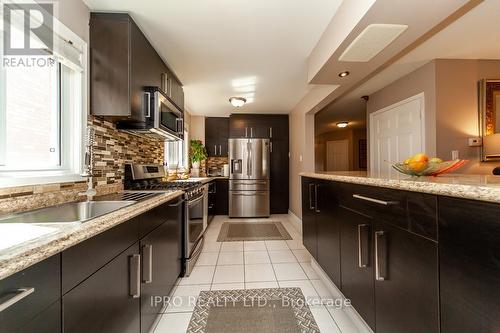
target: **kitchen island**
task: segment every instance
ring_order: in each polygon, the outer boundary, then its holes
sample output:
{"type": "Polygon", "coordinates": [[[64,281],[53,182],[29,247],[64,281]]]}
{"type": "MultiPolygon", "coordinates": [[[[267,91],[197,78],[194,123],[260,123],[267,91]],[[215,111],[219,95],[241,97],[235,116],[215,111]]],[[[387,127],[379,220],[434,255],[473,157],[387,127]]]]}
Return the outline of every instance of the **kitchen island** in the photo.
{"type": "Polygon", "coordinates": [[[374,332],[492,332],[500,329],[500,288],[491,289],[491,285],[500,285],[500,268],[498,256],[500,252],[500,176],[454,175],[414,178],[403,175],[393,175],[389,177],[377,177],[361,172],[330,172],[326,173],[302,173],[302,224],[304,245],[314,257],[314,263],[345,297],[350,299],[356,312],[374,332]]]}

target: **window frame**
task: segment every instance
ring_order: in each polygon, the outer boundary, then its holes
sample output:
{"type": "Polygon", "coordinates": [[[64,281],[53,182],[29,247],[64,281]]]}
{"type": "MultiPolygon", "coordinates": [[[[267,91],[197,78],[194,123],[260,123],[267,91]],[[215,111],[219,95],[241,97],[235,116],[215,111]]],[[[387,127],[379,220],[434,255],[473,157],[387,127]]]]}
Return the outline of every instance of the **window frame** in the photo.
{"type": "MultiPolygon", "coordinates": [[[[54,17],[53,26],[54,33],[65,40],[79,46],[82,50],[81,67],[81,72],[73,72],[77,77],[70,78],[70,83],[58,90],[61,94],[59,101],[61,110],[60,115],[60,167],[40,170],[2,170],[0,165],[0,187],[69,182],[86,180],[81,176],[83,172],[84,150],[83,146],[85,129],[87,125],[88,107],[88,45],[85,41],[54,17]],[[73,103],[65,104],[64,96],[68,97],[73,103]],[[68,130],[61,130],[63,126],[69,126],[68,130]],[[67,88],[66,95],[61,93],[67,88]]],[[[6,122],[5,113],[0,112],[0,140],[4,139],[6,122]]],[[[5,148],[0,144],[0,162],[5,163],[5,148]]],[[[61,84],[63,82],[63,69],[59,72],[61,84]]],[[[5,97],[3,89],[0,89],[0,98],[5,97]]],[[[61,69],[65,66],[61,63],[61,69]]]]}

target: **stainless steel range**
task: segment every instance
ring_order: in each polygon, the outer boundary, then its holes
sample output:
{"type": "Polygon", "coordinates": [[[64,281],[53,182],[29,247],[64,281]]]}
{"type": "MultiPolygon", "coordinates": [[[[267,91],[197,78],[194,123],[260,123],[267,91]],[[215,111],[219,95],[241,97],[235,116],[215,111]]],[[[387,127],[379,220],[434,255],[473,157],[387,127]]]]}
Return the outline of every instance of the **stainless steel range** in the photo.
{"type": "Polygon", "coordinates": [[[203,248],[204,240],[203,236],[208,224],[207,189],[201,182],[197,181],[182,180],[169,182],[161,180],[165,177],[165,172],[162,165],[125,164],[125,190],[150,191],[157,191],[180,190],[184,191],[184,200],[183,235],[183,275],[188,277],[203,248]]]}

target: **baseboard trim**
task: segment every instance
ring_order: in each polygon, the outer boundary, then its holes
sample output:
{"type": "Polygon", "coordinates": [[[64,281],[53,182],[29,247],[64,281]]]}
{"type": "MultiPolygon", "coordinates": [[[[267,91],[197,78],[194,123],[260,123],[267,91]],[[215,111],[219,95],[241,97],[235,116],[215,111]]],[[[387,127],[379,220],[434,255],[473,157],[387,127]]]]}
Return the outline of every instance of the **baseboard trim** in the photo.
{"type": "Polygon", "coordinates": [[[298,231],[301,236],[302,233],[302,220],[297,216],[290,210],[288,212],[289,220],[297,231],[298,231]]]}
{"type": "MultiPolygon", "coordinates": [[[[313,257],[311,260],[311,265],[313,269],[317,274],[320,279],[327,288],[334,298],[344,299],[346,298],[338,288],[331,280],[328,276],[316,261],[313,257]]],[[[349,306],[344,308],[346,314],[351,320],[355,325],[359,332],[369,332],[374,333],[370,327],[359,314],[353,306],[349,306]]]]}

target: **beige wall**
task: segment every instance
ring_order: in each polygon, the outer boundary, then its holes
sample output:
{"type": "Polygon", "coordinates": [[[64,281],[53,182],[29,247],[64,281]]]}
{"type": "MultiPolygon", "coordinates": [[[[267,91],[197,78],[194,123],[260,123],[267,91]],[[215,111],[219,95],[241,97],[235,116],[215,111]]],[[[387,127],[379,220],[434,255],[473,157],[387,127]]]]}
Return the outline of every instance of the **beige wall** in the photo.
{"type": "Polygon", "coordinates": [[[371,95],[367,106],[368,114],[376,111],[422,92],[425,94],[426,140],[426,154],[438,156],[444,159],[451,159],[452,150],[458,150],[460,158],[469,160],[468,164],[458,171],[464,173],[489,174],[493,168],[500,165],[500,163],[491,162],[485,163],[480,162],[480,149],[476,147],[468,147],[467,138],[479,136],[477,82],[483,78],[500,78],[500,61],[492,60],[459,60],[437,59],[425,65],[413,72],[371,95]]]}
{"type": "Polygon", "coordinates": [[[426,153],[433,156],[436,154],[436,67],[434,60],[413,72],[371,95],[367,104],[368,148],[369,146],[369,115],[374,112],[421,93],[424,92],[425,97],[425,111],[426,153]]]}
{"type": "Polygon", "coordinates": [[[469,159],[469,163],[458,172],[489,174],[494,167],[500,166],[500,162],[490,162],[484,163],[480,162],[480,147],[468,147],[466,139],[479,135],[477,82],[482,78],[500,79],[500,61],[490,60],[436,60],[437,96],[437,130],[436,135],[437,141],[437,154],[447,159],[451,157],[451,150],[458,150],[460,158],[469,159]]]}
{"type": "Polygon", "coordinates": [[[196,140],[201,140],[204,145],[205,143],[205,117],[203,116],[191,116],[191,120],[190,135],[191,139],[196,140]]]}

